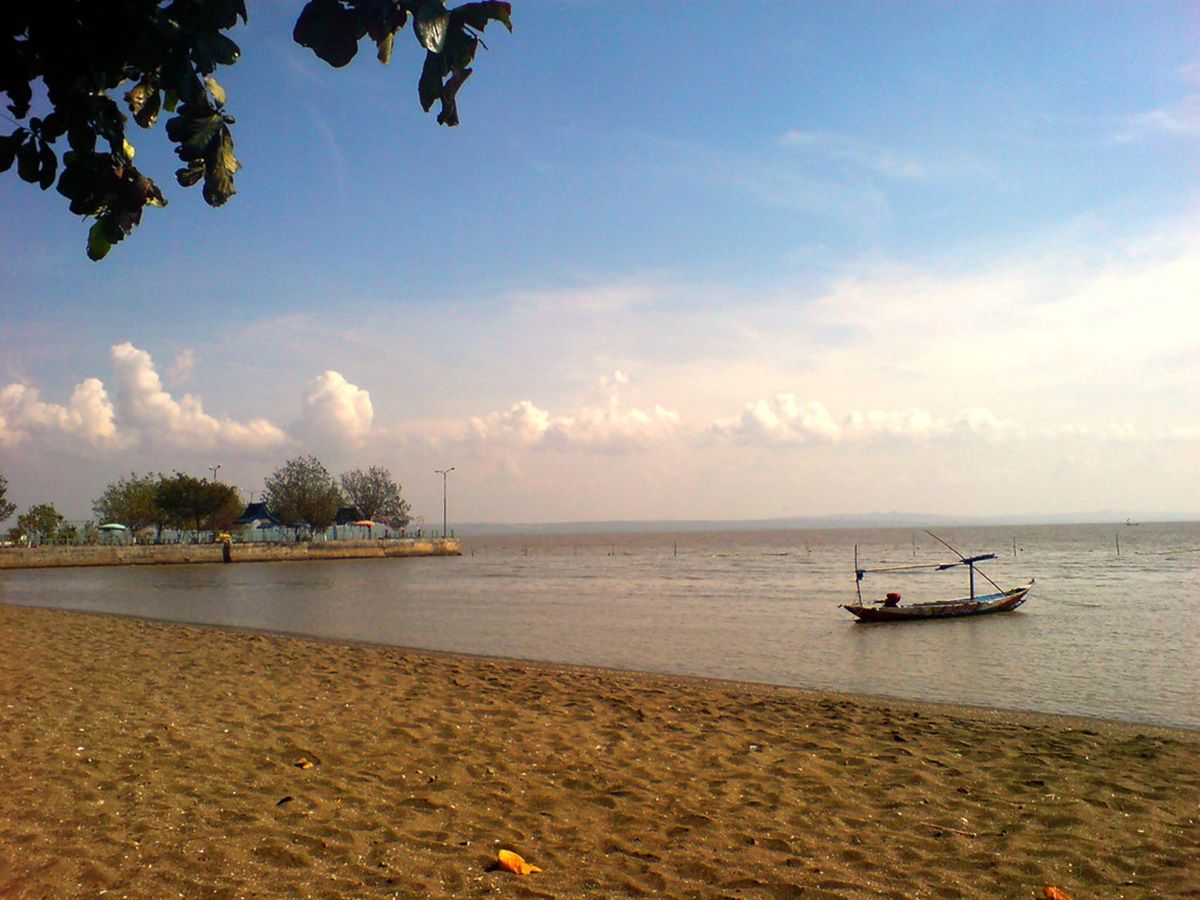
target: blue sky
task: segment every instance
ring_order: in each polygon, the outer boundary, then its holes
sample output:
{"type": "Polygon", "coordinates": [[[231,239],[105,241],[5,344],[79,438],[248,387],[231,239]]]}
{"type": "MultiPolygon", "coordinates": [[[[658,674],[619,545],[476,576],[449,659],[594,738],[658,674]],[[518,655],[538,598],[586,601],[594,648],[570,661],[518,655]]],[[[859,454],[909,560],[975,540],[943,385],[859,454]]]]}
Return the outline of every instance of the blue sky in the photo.
{"type": "Polygon", "coordinates": [[[313,451],[333,470],[387,464],[421,513],[437,518],[441,486],[432,469],[454,464],[454,506],[460,520],[533,521],[628,518],[736,518],[897,510],[981,515],[1200,510],[1200,167],[1200,14],[1193,3],[605,3],[517,0],[513,35],[494,28],[460,97],[461,127],[442,129],[415,102],[421,51],[407,32],[387,68],[365,48],[348,68],[334,72],[289,39],[296,3],[254,2],[238,65],[218,73],[237,121],[238,194],[219,211],[173,183],[174,159],[160,129],[133,135],[141,168],[158,179],[171,201],[99,265],[83,256],[87,224],[9,172],[0,181],[0,467],[18,504],[49,501],[80,517],[109,480],[131,470],[220,471],[248,495],[285,458],[313,451]]]}

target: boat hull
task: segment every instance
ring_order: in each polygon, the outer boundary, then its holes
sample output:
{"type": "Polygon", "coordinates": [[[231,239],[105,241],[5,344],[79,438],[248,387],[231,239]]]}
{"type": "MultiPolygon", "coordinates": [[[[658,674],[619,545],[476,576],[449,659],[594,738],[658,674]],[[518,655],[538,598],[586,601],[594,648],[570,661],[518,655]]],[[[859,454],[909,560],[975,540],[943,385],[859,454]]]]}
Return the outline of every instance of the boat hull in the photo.
{"type": "Polygon", "coordinates": [[[843,607],[856,616],[860,623],[914,621],[925,621],[933,619],[954,618],[1011,611],[1023,605],[1033,584],[1032,580],[1028,584],[1002,593],[976,597],[892,607],[877,606],[847,605],[843,607]]]}

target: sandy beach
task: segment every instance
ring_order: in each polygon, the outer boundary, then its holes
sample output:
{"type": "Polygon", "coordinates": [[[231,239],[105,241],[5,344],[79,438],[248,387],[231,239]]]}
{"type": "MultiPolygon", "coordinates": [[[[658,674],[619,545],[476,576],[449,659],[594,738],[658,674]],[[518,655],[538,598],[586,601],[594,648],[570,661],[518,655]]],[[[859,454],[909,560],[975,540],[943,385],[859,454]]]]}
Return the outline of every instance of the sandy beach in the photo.
{"type": "Polygon", "coordinates": [[[1200,895],[1200,734],[1141,726],[810,693],[791,689],[407,651],[84,614],[0,606],[0,896],[15,897],[118,896],[141,897],[477,896],[860,897],[1038,897],[1054,884],[1073,899],[1200,895]],[[544,871],[523,877],[494,868],[498,849],[511,849],[544,871]]]}

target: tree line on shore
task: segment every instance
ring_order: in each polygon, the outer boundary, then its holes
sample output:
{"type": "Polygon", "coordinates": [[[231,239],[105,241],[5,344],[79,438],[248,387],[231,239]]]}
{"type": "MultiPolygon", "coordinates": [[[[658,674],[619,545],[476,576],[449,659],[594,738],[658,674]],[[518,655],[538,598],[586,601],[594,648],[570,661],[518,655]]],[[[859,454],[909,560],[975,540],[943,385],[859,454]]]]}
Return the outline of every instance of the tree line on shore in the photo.
{"type": "MultiPolygon", "coordinates": [[[[95,520],[78,527],[70,522],[50,503],[31,504],[7,533],[8,541],[27,545],[97,543],[105,526],[121,526],[133,539],[153,529],[155,541],[161,540],[165,530],[215,533],[232,531],[245,506],[235,486],[175,471],[171,476],[160,473],[131,474],[112,481],[91,505],[95,520]]],[[[339,508],[352,507],[361,519],[381,522],[399,530],[408,524],[410,507],[389,470],[380,466],[349,470],[336,480],[316,457],[307,455],[288,460],[265,479],[262,502],[271,517],[284,527],[322,532],[335,522],[339,508]]],[[[0,473],[0,522],[9,519],[17,509],[7,498],[8,480],[0,473]]]]}

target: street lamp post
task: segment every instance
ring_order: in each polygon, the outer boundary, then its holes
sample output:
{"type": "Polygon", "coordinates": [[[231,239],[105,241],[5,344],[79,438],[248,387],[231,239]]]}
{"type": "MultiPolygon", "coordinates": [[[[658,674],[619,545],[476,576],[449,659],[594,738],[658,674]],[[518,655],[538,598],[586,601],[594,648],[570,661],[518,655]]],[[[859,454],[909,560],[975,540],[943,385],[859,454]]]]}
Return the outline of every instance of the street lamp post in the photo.
{"type": "Polygon", "coordinates": [[[213,481],[216,482],[216,473],[221,467],[220,463],[215,465],[207,467],[212,473],[213,481]]]}
{"type": "Polygon", "coordinates": [[[448,473],[456,469],[452,466],[444,470],[435,470],[435,474],[441,474],[443,477],[443,532],[442,537],[444,541],[448,538],[447,519],[447,504],[446,500],[447,492],[447,479],[448,473]]]}

